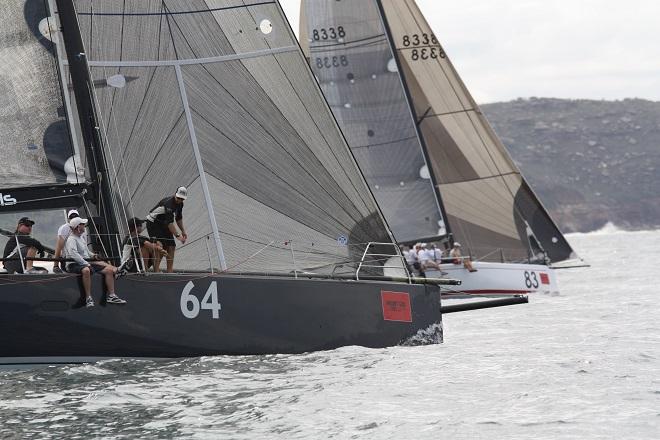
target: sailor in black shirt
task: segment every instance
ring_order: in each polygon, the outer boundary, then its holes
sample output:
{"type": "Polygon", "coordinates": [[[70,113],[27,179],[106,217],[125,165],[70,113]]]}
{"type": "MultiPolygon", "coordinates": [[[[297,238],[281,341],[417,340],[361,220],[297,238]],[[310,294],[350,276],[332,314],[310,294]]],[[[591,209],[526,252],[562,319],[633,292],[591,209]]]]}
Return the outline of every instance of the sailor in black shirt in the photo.
{"type": "Polygon", "coordinates": [[[8,273],[23,273],[23,266],[25,266],[25,273],[40,273],[46,269],[33,267],[33,260],[25,260],[25,257],[34,258],[38,251],[42,256],[46,248],[38,241],[30,236],[33,225],[36,223],[27,217],[19,219],[16,231],[13,235],[9,236],[3,252],[3,258],[17,258],[17,260],[4,261],[4,266],[8,273]],[[23,258],[23,264],[20,262],[23,258]],[[17,241],[19,245],[17,248],[17,241]]]}
{"type": "MultiPolygon", "coordinates": [[[[162,199],[151,211],[146,217],[148,234],[151,238],[160,242],[167,253],[166,259],[167,265],[167,272],[173,272],[173,262],[176,244],[175,237],[184,245],[188,237],[183,224],[183,217],[182,212],[184,201],[187,197],[187,189],[184,187],[179,187],[174,196],[162,199]],[[180,231],[179,233],[175,225],[175,220],[180,231]]],[[[153,267],[160,264],[160,257],[158,257],[153,267]]]]}

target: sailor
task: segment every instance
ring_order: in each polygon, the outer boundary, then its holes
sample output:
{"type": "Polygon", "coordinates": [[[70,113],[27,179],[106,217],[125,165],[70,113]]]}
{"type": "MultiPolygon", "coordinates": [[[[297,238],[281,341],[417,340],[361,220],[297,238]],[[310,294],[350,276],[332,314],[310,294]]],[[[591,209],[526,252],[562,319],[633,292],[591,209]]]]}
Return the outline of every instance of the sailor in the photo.
{"type": "Polygon", "coordinates": [[[145,236],[139,235],[143,232],[145,221],[138,218],[130,218],[128,222],[129,235],[123,240],[122,258],[119,270],[121,273],[130,272],[137,272],[138,268],[135,262],[139,255],[140,268],[146,271],[150,266],[154,265],[154,272],[160,272],[159,265],[155,264],[156,258],[158,262],[166,253],[161,245],[157,242],[153,242],[145,236]]]}
{"type": "MultiPolygon", "coordinates": [[[[164,198],[156,205],[146,217],[148,234],[162,245],[166,251],[167,271],[169,273],[173,272],[173,263],[176,244],[174,238],[178,239],[184,245],[188,237],[184,227],[183,220],[182,211],[187,194],[187,189],[181,185],[176,191],[174,196],[164,198]],[[175,225],[175,220],[180,231],[179,233],[175,225]]],[[[162,257],[157,256],[153,267],[160,266],[160,261],[162,257]]]]}
{"type": "Polygon", "coordinates": [[[104,276],[107,292],[106,302],[110,304],[125,304],[126,301],[118,297],[115,292],[114,277],[117,271],[116,267],[103,261],[86,261],[97,256],[91,254],[83,237],[88,220],[80,217],[75,217],[70,222],[71,233],[68,237],[65,244],[65,252],[68,258],[75,260],[67,263],[67,271],[73,273],[81,273],[86,302],[86,307],[93,307],[94,303],[91,293],[91,274],[98,272],[104,276]]]}
{"type": "Polygon", "coordinates": [[[410,273],[414,274],[414,265],[417,260],[416,255],[412,249],[410,249],[410,247],[406,245],[401,245],[403,246],[400,246],[401,251],[406,263],[408,270],[410,273]]]}
{"type": "Polygon", "coordinates": [[[425,271],[430,269],[437,270],[441,270],[441,267],[439,266],[439,262],[434,261],[435,259],[435,254],[434,250],[430,244],[424,243],[423,246],[418,255],[422,269],[425,271]]]}
{"type": "Polygon", "coordinates": [[[4,249],[3,258],[17,258],[14,260],[4,261],[4,266],[8,273],[24,273],[23,267],[25,267],[25,273],[32,274],[47,272],[46,268],[37,267],[33,266],[33,261],[25,258],[34,258],[38,252],[43,256],[45,249],[43,245],[37,240],[31,237],[32,228],[35,222],[27,217],[22,217],[19,220],[14,234],[10,235],[4,249]]]}
{"type": "MultiPolygon", "coordinates": [[[[79,212],[75,209],[70,209],[67,214],[67,222],[62,225],[58,228],[56,245],[54,257],[55,261],[53,272],[60,273],[65,267],[65,263],[57,260],[60,258],[65,258],[66,257],[63,252],[66,241],[71,232],[71,229],[69,225],[69,221],[76,217],[80,217],[79,212]]],[[[87,241],[87,232],[85,231],[82,236],[86,243],[87,241]]]]}
{"type": "Polygon", "coordinates": [[[462,257],[461,250],[460,252],[461,244],[458,242],[454,242],[453,247],[449,254],[452,259],[454,264],[462,264],[470,272],[476,272],[477,270],[472,265],[472,263],[469,257],[462,257]]]}

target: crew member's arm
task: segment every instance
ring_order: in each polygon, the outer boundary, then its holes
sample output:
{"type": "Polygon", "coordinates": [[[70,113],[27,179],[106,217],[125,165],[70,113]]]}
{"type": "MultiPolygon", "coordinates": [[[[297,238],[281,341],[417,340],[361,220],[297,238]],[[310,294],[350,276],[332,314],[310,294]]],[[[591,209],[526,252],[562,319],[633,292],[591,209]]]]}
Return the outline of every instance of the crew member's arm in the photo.
{"type": "Polygon", "coordinates": [[[181,218],[179,219],[177,219],[176,222],[181,232],[181,242],[184,244],[188,237],[183,224],[183,219],[181,218]]]}
{"type": "Polygon", "coordinates": [[[58,235],[56,244],[54,257],[56,266],[60,267],[60,262],[57,260],[60,258],[65,245],[65,238],[60,235],[58,235]]]}
{"type": "Polygon", "coordinates": [[[33,247],[37,249],[39,253],[43,256],[45,249],[43,245],[37,240],[31,237],[27,236],[18,236],[18,239],[19,243],[29,247],[33,247]]]}

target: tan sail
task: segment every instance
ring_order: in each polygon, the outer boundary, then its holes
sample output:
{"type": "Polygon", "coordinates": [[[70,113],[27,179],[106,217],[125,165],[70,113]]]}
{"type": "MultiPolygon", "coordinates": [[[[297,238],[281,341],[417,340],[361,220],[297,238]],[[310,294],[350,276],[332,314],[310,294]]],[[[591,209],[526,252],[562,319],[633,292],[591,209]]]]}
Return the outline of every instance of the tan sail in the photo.
{"type": "Polygon", "coordinates": [[[467,245],[472,253],[481,258],[496,250],[491,259],[501,259],[502,253],[507,260],[522,260],[541,250],[546,251],[552,261],[562,261],[573,257],[572,250],[524,180],[519,170],[494,132],[458,75],[443,48],[413,0],[381,0],[382,10],[411,100],[447,216],[455,240],[467,245]]]}

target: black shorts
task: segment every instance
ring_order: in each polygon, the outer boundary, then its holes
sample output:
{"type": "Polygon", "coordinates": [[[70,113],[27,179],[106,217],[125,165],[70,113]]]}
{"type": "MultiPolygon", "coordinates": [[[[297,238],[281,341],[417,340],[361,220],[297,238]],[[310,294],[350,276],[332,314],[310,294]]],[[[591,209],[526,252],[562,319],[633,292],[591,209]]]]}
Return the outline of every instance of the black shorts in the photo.
{"type": "Polygon", "coordinates": [[[96,265],[92,263],[88,266],[84,266],[78,263],[74,262],[68,264],[66,270],[70,273],[81,273],[83,268],[85,267],[89,267],[91,274],[97,273],[102,271],[105,267],[105,266],[96,265]]]}
{"type": "MultiPolygon", "coordinates": [[[[4,267],[7,271],[9,273],[17,273],[22,274],[23,272],[23,268],[21,263],[19,260],[13,261],[15,260],[11,260],[9,261],[5,261],[4,263],[4,267]]],[[[15,257],[18,258],[18,256],[15,257]]]]}
{"type": "Polygon", "coordinates": [[[154,242],[159,240],[164,247],[176,247],[176,243],[173,235],[168,228],[166,224],[162,224],[160,223],[147,221],[147,229],[150,239],[154,242]]]}
{"type": "MultiPolygon", "coordinates": [[[[16,258],[16,260],[10,260],[4,262],[4,266],[8,273],[16,273],[20,274],[24,273],[23,270],[23,265],[27,261],[23,260],[23,264],[20,262],[18,251],[11,256],[11,258],[16,258]]],[[[29,246],[24,245],[20,245],[20,252],[24,259],[27,255],[27,251],[29,250],[29,246]]]]}

